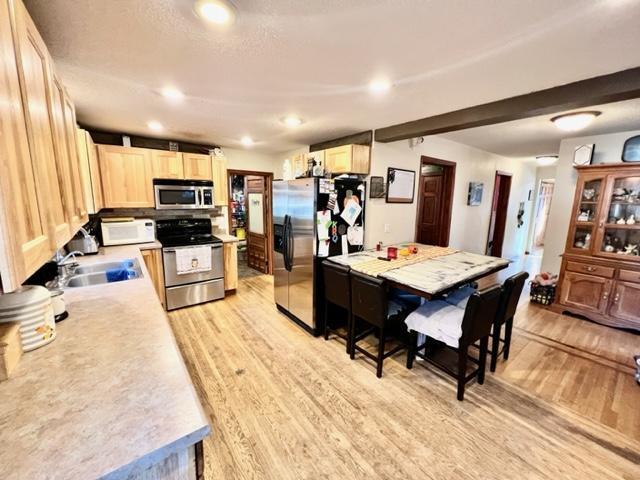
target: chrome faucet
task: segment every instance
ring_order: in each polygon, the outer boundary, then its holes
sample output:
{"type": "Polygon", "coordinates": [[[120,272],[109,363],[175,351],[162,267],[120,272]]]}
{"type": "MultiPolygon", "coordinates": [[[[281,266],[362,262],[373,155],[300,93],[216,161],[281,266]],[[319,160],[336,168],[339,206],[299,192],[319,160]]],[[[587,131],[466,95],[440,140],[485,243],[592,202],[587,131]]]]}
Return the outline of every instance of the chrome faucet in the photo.
{"type": "Polygon", "coordinates": [[[74,270],[78,265],[78,264],[75,260],[76,255],[84,256],[84,253],[79,251],[73,251],[63,256],[62,253],[65,250],[61,249],[56,252],[54,259],[58,267],[58,276],[61,281],[72,275],[74,270]],[[73,258],[73,261],[69,262],[67,261],[69,258],[73,258]]]}

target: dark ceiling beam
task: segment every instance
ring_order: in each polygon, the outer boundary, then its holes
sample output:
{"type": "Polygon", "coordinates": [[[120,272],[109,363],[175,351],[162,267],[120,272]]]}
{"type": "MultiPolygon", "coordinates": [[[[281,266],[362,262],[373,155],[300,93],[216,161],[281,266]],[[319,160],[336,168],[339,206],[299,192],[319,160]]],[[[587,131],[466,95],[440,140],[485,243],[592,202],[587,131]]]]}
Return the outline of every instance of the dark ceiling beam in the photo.
{"type": "Polygon", "coordinates": [[[383,128],[375,130],[375,140],[383,143],[500,123],[537,116],[557,113],[563,111],[626,100],[640,97],[640,67],[630,69],[509,98],[383,128]]]}
{"type": "Polygon", "coordinates": [[[352,144],[365,145],[371,145],[373,141],[373,131],[370,130],[332,140],[327,141],[310,145],[309,150],[311,152],[319,151],[340,146],[352,144]]]}

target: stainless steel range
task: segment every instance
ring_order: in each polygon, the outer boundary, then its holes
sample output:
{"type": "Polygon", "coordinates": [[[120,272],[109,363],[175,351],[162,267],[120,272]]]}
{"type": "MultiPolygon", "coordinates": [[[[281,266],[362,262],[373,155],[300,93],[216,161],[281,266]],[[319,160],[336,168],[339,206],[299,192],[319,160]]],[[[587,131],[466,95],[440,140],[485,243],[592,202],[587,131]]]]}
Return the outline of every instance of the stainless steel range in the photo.
{"type": "Polygon", "coordinates": [[[224,298],[224,273],[223,244],[221,240],[211,234],[212,228],[210,218],[184,218],[178,219],[156,220],[157,239],[162,245],[166,301],[167,310],[170,310],[224,298]],[[210,268],[196,268],[198,261],[208,256],[210,251],[210,268]],[[184,265],[185,256],[188,261],[192,257],[195,266],[191,272],[187,261],[187,270],[184,265]]]}

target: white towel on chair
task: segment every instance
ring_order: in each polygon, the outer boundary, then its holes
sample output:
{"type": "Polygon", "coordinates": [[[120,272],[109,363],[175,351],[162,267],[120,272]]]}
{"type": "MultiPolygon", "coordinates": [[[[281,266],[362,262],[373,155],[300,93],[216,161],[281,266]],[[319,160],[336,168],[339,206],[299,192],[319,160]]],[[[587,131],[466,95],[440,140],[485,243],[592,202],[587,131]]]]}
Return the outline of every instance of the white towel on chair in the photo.
{"type": "Polygon", "coordinates": [[[212,267],[212,255],[210,246],[199,246],[201,247],[178,248],[176,250],[176,269],[178,275],[210,271],[212,267]]]}
{"type": "Polygon", "coordinates": [[[459,340],[462,334],[462,322],[465,310],[440,300],[426,302],[407,317],[405,321],[408,329],[421,333],[455,348],[459,347],[459,340]]]}
{"type": "Polygon", "coordinates": [[[451,292],[446,296],[445,301],[462,309],[466,308],[466,306],[470,296],[475,293],[476,289],[468,285],[457,289],[451,292]]]}

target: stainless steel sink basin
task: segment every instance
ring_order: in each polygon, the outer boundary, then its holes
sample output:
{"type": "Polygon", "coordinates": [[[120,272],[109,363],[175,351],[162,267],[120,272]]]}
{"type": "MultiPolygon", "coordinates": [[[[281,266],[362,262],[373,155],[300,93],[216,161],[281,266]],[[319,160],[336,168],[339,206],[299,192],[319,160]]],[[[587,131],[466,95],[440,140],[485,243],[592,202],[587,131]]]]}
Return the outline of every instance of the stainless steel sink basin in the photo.
{"type": "Polygon", "coordinates": [[[139,278],[143,276],[138,259],[129,260],[114,262],[108,262],[84,265],[77,268],[72,276],[66,281],[65,288],[71,288],[102,284],[124,281],[139,278]]]}

